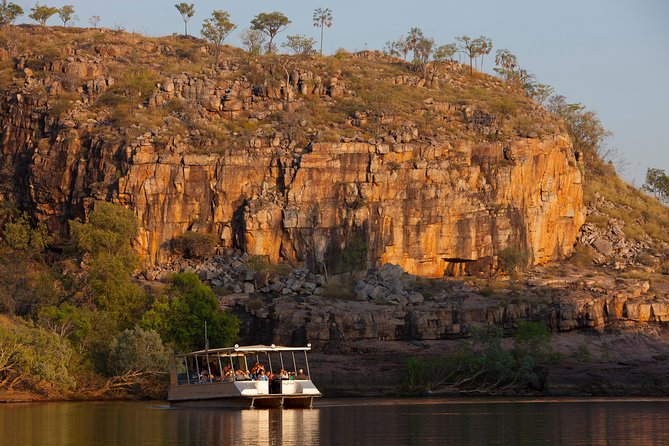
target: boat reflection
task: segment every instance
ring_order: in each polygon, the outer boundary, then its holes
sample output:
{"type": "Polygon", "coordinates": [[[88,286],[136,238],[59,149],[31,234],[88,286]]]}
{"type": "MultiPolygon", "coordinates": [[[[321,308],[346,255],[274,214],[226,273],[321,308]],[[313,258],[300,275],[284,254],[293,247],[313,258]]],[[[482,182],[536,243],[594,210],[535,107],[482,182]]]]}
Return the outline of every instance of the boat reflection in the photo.
{"type": "Polygon", "coordinates": [[[238,411],[226,410],[178,409],[170,411],[170,433],[169,438],[177,443],[190,444],[230,444],[269,445],[292,444],[315,445],[319,443],[319,409],[300,409],[244,410],[238,411]]]}

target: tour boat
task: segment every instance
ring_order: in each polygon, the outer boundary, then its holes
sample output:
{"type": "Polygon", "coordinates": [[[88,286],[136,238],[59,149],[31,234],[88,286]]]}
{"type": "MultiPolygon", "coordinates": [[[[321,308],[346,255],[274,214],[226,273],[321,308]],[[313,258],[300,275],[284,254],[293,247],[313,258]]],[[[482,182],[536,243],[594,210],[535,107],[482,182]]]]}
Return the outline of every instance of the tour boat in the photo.
{"type": "Polygon", "coordinates": [[[171,406],[207,408],[219,407],[228,408],[271,408],[275,407],[296,408],[310,408],[314,398],[322,396],[311,380],[307,353],[311,348],[310,343],[305,347],[295,347],[277,346],[273,345],[236,346],[228,348],[207,349],[174,356],[171,374],[171,384],[168,397],[171,406]],[[284,371],[281,379],[279,371],[284,371]]]}

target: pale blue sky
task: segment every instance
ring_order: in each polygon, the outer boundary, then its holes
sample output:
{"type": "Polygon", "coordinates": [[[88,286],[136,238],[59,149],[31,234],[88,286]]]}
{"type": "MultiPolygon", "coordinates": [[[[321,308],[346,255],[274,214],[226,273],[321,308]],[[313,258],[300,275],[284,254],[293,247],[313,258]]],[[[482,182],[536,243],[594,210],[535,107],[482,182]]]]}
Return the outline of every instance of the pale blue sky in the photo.
{"type": "MultiPolygon", "coordinates": [[[[412,0],[246,0],[242,1],[188,0],[196,4],[196,14],[189,24],[190,34],[198,34],[202,21],[215,9],[227,9],[238,28],[229,41],[237,45],[237,35],[257,13],[280,10],[294,22],[285,34],[306,34],[317,38],[318,30],[312,26],[312,14],[315,7],[330,7],[333,11],[335,27],[326,30],[325,51],[331,53],[341,46],[350,50],[383,48],[385,42],[394,39],[416,25],[440,43],[450,43],[456,35],[484,35],[492,38],[496,49],[504,46],[516,54],[523,66],[572,102],[580,102],[598,112],[605,126],[615,134],[609,144],[618,149],[628,164],[623,176],[637,184],[642,184],[647,166],[658,167],[669,171],[669,17],[669,0],[412,0]]],[[[101,27],[123,26],[128,30],[150,35],[164,35],[182,31],[183,23],[171,0],[124,0],[106,1],[84,0],[44,0],[40,3],[58,6],[73,4],[80,19],[77,25],[88,25],[88,18],[95,14],[102,16],[101,27]]],[[[13,0],[28,10],[34,2],[13,0]]],[[[486,69],[490,70],[493,60],[489,58],[486,69]]],[[[56,18],[48,23],[59,24],[56,18]]]]}

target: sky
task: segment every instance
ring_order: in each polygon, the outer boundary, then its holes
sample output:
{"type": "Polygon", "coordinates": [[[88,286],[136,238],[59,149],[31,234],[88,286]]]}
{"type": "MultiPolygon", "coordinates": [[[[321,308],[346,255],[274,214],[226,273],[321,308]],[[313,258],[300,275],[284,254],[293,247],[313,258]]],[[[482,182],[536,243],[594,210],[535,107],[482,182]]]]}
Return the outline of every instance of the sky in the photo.
{"type": "MultiPolygon", "coordinates": [[[[312,25],[313,10],[318,7],[331,8],[334,20],[333,27],[325,31],[324,53],[330,54],[342,47],[349,50],[382,49],[387,41],[394,40],[413,27],[419,27],[439,44],[451,43],[456,35],[490,36],[495,48],[507,48],[517,56],[522,67],[535,74],[539,82],[550,85],[570,102],[578,102],[597,112],[605,127],[614,134],[607,144],[619,154],[613,159],[625,179],[637,186],[643,184],[647,167],[656,167],[669,172],[669,26],[669,0],[343,0],[188,0],[195,4],[196,13],[189,23],[190,34],[199,34],[202,22],[215,9],[227,10],[238,27],[228,42],[237,45],[239,32],[248,27],[250,20],[260,12],[281,11],[292,20],[291,27],[278,38],[301,33],[318,39],[320,31],[312,25]]],[[[58,6],[73,4],[80,20],[74,26],[88,26],[88,20],[93,14],[101,17],[100,26],[116,27],[153,36],[167,35],[183,31],[183,22],[172,0],[42,0],[42,4],[58,6]]],[[[35,3],[22,0],[13,0],[27,11],[35,3]]],[[[491,71],[494,57],[490,57],[483,71],[491,71]]],[[[60,24],[56,16],[48,24],[60,24]]],[[[17,22],[31,22],[25,16],[17,22]]]]}

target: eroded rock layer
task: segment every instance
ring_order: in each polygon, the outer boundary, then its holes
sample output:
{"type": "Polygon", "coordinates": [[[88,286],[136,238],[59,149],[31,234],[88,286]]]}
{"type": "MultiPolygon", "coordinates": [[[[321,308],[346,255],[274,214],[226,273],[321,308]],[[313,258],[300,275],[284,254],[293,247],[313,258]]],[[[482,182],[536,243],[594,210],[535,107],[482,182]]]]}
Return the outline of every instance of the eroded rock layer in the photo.
{"type": "Polygon", "coordinates": [[[488,269],[495,263],[496,255],[506,246],[528,251],[535,264],[568,256],[583,220],[581,173],[568,138],[560,134],[544,138],[518,139],[512,143],[476,143],[465,141],[444,145],[417,143],[317,143],[291,151],[270,147],[222,149],[216,154],[196,154],[176,137],[159,150],[149,141],[139,139],[130,144],[97,134],[93,139],[79,129],[55,128],[44,115],[30,111],[40,104],[36,99],[14,96],[3,101],[2,191],[5,198],[14,200],[53,226],[63,225],[64,220],[81,214],[96,200],[112,200],[133,208],[142,225],[137,247],[149,262],[164,260],[170,255],[169,241],[188,230],[216,232],[223,247],[239,247],[254,255],[266,255],[273,261],[303,262],[319,270],[338,264],[343,249],[355,236],[367,245],[367,261],[369,265],[389,263],[400,265],[408,272],[428,276],[488,269]]]}

